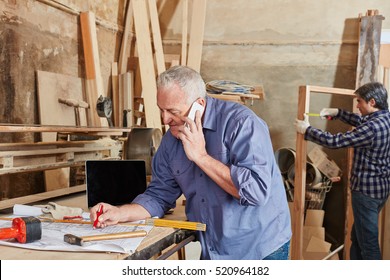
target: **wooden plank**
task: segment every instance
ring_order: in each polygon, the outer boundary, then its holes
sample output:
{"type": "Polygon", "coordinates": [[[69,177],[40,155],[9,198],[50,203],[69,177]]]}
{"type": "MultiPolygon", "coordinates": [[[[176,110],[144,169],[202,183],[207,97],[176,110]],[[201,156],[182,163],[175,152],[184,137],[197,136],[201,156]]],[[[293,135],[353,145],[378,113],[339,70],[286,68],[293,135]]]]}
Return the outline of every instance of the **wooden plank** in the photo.
{"type": "Polygon", "coordinates": [[[156,96],[157,89],[156,82],[156,74],[154,68],[153,54],[151,44],[147,10],[146,3],[144,0],[132,0],[135,27],[137,39],[137,47],[140,63],[139,63],[141,75],[142,87],[142,92],[144,100],[144,109],[146,116],[146,125],[150,128],[157,128],[161,129],[161,119],[158,106],[157,107],[156,96]]]}
{"type": "Polygon", "coordinates": [[[103,89],[103,84],[100,67],[99,53],[97,39],[95,19],[94,13],[88,11],[88,12],[80,12],[80,20],[84,54],[86,81],[86,92],[87,102],[90,106],[88,113],[88,124],[92,126],[108,126],[107,120],[101,120],[97,113],[96,104],[99,96],[101,95],[105,97],[106,95],[103,89]]]}
{"type": "Polygon", "coordinates": [[[118,69],[118,65],[117,61],[112,63],[111,73],[112,93],[112,107],[113,105],[112,111],[112,117],[114,126],[119,127],[123,127],[120,125],[121,121],[120,122],[121,113],[119,103],[120,102],[119,93],[119,86],[118,69]]]}
{"type": "MultiPolygon", "coordinates": [[[[121,101],[122,112],[127,110],[126,119],[126,127],[130,127],[129,128],[133,126],[133,119],[134,109],[133,102],[134,104],[133,89],[134,84],[133,81],[133,73],[131,72],[127,72],[119,75],[119,84],[120,92],[122,93],[121,97],[122,103],[121,101]]],[[[124,114],[123,112],[122,119],[122,126],[124,126],[123,121],[124,114]]]]}
{"type": "Polygon", "coordinates": [[[165,54],[164,57],[165,62],[165,66],[167,69],[171,67],[176,65],[180,65],[180,55],[176,54],[165,54]]]}
{"type": "Polygon", "coordinates": [[[149,11],[151,23],[152,32],[154,49],[155,51],[155,57],[157,69],[157,76],[166,70],[162,43],[160,26],[159,21],[157,7],[156,0],[148,0],[149,11]]]}
{"type": "MultiPolygon", "coordinates": [[[[43,125],[61,125],[76,126],[75,108],[59,103],[58,98],[67,99],[73,99],[77,101],[85,101],[85,95],[83,81],[81,78],[60,74],[43,71],[37,71],[37,78],[39,106],[40,123],[43,125]]],[[[79,107],[80,123],[81,126],[87,126],[86,109],[79,107]]],[[[47,135],[43,133],[42,137],[45,138],[47,135]]]]}
{"type": "Polygon", "coordinates": [[[232,101],[237,102],[243,104],[243,103],[240,96],[231,95],[215,94],[207,94],[208,96],[219,99],[228,101],[232,101]]]}
{"type": "Polygon", "coordinates": [[[19,142],[19,145],[11,144],[4,144],[0,145],[0,161],[4,163],[0,169],[0,175],[51,169],[63,167],[75,166],[84,164],[85,160],[96,159],[121,159],[121,154],[123,147],[121,142],[108,138],[94,141],[69,141],[69,144],[56,144],[56,142],[44,143],[37,143],[36,147],[32,144],[26,145],[19,142]]]}
{"type": "Polygon", "coordinates": [[[390,67],[390,44],[388,43],[386,44],[381,44],[380,46],[379,63],[379,64],[384,66],[385,67],[390,67]]]}
{"type": "Polygon", "coordinates": [[[354,92],[354,90],[337,88],[324,87],[318,86],[308,85],[308,90],[311,92],[323,93],[327,94],[344,95],[352,97],[355,97],[354,92]]]}
{"type": "Polygon", "coordinates": [[[381,231],[380,229],[381,235],[381,246],[382,256],[384,260],[390,260],[390,209],[390,200],[388,200],[386,204],[382,210],[381,219],[381,231]]]}
{"type": "MultiPolygon", "coordinates": [[[[37,71],[37,78],[39,107],[40,123],[44,125],[61,125],[74,126],[78,124],[83,126],[87,125],[86,113],[86,109],[82,108],[76,108],[68,106],[69,105],[59,103],[58,99],[61,98],[66,100],[71,99],[79,102],[83,102],[85,93],[83,93],[83,79],[76,77],[42,71],[37,71]],[[76,112],[77,114],[77,123],[76,120],[76,112]]],[[[70,186],[69,178],[70,172],[70,168],[61,168],[63,169],[45,171],[45,187],[47,191],[56,189],[65,188],[70,186]]],[[[41,136],[42,141],[57,141],[57,132],[54,133],[42,133],[41,136]]]]}
{"type": "Polygon", "coordinates": [[[50,125],[43,126],[39,125],[29,125],[7,124],[0,124],[0,132],[4,133],[25,132],[58,132],[66,134],[76,133],[94,135],[104,135],[121,136],[125,132],[129,132],[132,130],[129,128],[113,128],[91,127],[82,127],[50,125]]]}
{"type": "Polygon", "coordinates": [[[203,42],[204,30],[205,24],[207,0],[194,0],[192,4],[192,11],[190,33],[190,40],[188,53],[187,66],[188,66],[199,72],[201,63],[203,42]]]}
{"type": "MultiPolygon", "coordinates": [[[[304,214],[306,183],[306,167],[307,147],[307,143],[304,139],[304,135],[297,132],[296,135],[296,151],[294,189],[294,195],[292,219],[292,230],[291,259],[298,260],[303,259],[303,236],[304,214]]],[[[302,120],[304,119],[304,113],[308,112],[310,101],[310,93],[307,87],[303,86],[299,86],[298,109],[297,119],[302,120]]]]}
{"type": "Polygon", "coordinates": [[[132,28],[133,22],[133,12],[132,7],[131,0],[127,0],[127,8],[125,18],[125,25],[122,37],[118,66],[119,74],[122,74],[128,71],[128,53],[131,53],[131,40],[129,43],[129,38],[131,35],[132,28]]]}
{"type": "Polygon", "coordinates": [[[181,1],[182,7],[182,39],[181,46],[182,44],[181,51],[181,65],[187,65],[187,52],[188,44],[187,40],[188,34],[188,0],[183,0],[181,1]]]}
{"type": "Polygon", "coordinates": [[[85,192],[86,190],[86,185],[84,184],[85,185],[81,185],[68,188],[50,191],[45,192],[21,197],[17,198],[8,199],[6,200],[0,201],[0,210],[4,209],[11,208],[16,204],[27,204],[49,199],[75,193],[81,192],[85,192]]]}

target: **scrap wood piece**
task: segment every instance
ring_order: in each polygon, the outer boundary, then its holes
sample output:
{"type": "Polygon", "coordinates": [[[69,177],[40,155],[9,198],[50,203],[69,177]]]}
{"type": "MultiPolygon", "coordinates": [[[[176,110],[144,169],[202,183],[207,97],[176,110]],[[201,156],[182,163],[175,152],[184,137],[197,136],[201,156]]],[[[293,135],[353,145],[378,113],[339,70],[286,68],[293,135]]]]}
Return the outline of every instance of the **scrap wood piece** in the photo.
{"type": "Polygon", "coordinates": [[[378,67],[379,59],[380,41],[382,25],[382,21],[385,20],[383,16],[379,15],[377,10],[373,11],[369,10],[366,16],[361,16],[359,19],[359,35],[358,58],[357,66],[356,87],[357,88],[367,83],[376,81],[377,67],[378,67]]]}

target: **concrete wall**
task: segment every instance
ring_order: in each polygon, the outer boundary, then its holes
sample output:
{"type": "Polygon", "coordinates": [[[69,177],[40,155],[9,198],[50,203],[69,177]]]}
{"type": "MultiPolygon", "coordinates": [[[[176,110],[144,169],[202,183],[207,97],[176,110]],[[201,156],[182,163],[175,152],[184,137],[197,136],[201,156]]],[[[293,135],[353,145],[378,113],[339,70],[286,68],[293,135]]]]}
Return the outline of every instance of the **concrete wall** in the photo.
{"type": "MultiPolygon", "coordinates": [[[[217,79],[228,79],[247,84],[263,85],[267,100],[248,105],[269,124],[274,150],[284,147],[295,148],[296,133],[293,124],[297,111],[298,87],[305,84],[353,89],[355,84],[358,34],[358,16],[370,9],[376,9],[386,18],[383,22],[383,28],[390,29],[390,0],[297,0],[293,1],[279,0],[246,0],[230,1],[208,0],[201,72],[206,82],[217,79]]],[[[111,63],[118,60],[118,52],[122,36],[126,0],[98,0],[94,1],[62,0],[0,0],[0,78],[0,123],[39,124],[35,71],[42,70],[81,77],[85,77],[83,53],[78,12],[90,10],[94,12],[98,20],[97,33],[104,87],[109,92],[111,63]]],[[[165,50],[169,52],[180,49],[181,33],[181,2],[177,0],[159,0],[158,5],[165,50]]],[[[39,175],[24,174],[7,177],[0,175],[0,189],[2,197],[13,197],[43,190],[43,180],[39,175]]],[[[345,176],[342,184],[335,186],[329,194],[325,206],[328,213],[335,213],[324,221],[338,232],[331,233],[338,243],[342,241],[345,176]]],[[[323,107],[339,107],[351,109],[350,101],[326,96],[320,96],[312,99],[312,112],[317,112],[323,107]]],[[[39,134],[0,134],[0,142],[27,142],[39,140],[39,134]]],[[[347,127],[311,118],[312,125],[334,132],[347,127]]],[[[345,171],[346,150],[327,151],[345,171]]]]}

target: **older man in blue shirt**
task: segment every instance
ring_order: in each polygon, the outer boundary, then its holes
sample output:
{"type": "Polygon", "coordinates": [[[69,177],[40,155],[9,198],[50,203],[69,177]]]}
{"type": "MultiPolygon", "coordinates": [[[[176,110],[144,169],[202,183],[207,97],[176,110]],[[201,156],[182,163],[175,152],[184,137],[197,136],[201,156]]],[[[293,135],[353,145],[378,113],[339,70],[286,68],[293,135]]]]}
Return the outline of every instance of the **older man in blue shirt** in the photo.
{"type": "MultiPolygon", "coordinates": [[[[279,169],[275,161],[269,132],[266,124],[249,109],[239,104],[207,97],[204,83],[199,73],[187,67],[178,66],[169,69],[160,75],[157,81],[157,103],[160,109],[164,124],[169,125],[170,129],[164,136],[152,164],[152,180],[145,192],[137,197],[131,204],[116,207],[105,204],[105,212],[100,216],[98,226],[102,227],[122,221],[131,221],[154,216],[162,217],[166,211],[175,206],[175,202],[183,193],[186,199],[186,212],[188,220],[207,224],[207,232],[198,232],[198,238],[202,246],[201,259],[287,259],[291,234],[290,216],[284,187],[279,169]],[[197,110],[194,121],[186,117],[194,101],[206,108],[203,115],[197,110]]],[[[91,209],[91,219],[94,219],[98,205],[91,209]]]]}

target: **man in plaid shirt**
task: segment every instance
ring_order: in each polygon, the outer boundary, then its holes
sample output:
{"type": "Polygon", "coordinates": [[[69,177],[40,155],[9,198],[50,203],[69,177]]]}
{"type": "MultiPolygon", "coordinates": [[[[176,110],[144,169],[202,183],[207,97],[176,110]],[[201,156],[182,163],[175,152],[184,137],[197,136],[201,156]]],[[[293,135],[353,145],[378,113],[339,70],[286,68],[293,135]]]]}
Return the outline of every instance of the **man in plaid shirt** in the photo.
{"type": "Polygon", "coordinates": [[[352,228],[351,237],[352,242],[350,252],[350,259],[363,259],[380,260],[381,256],[378,239],[378,214],[385,204],[390,192],[390,114],[388,109],[387,92],[382,84],[374,82],[363,85],[355,91],[357,102],[357,107],[361,115],[334,108],[325,108],[321,110],[320,117],[338,119],[355,127],[350,132],[333,134],[311,127],[306,116],[303,121],[296,120],[295,125],[298,132],[304,134],[305,139],[328,148],[354,147],[353,165],[351,172],[351,186],[352,206],[354,217],[354,223],[352,228]]]}

